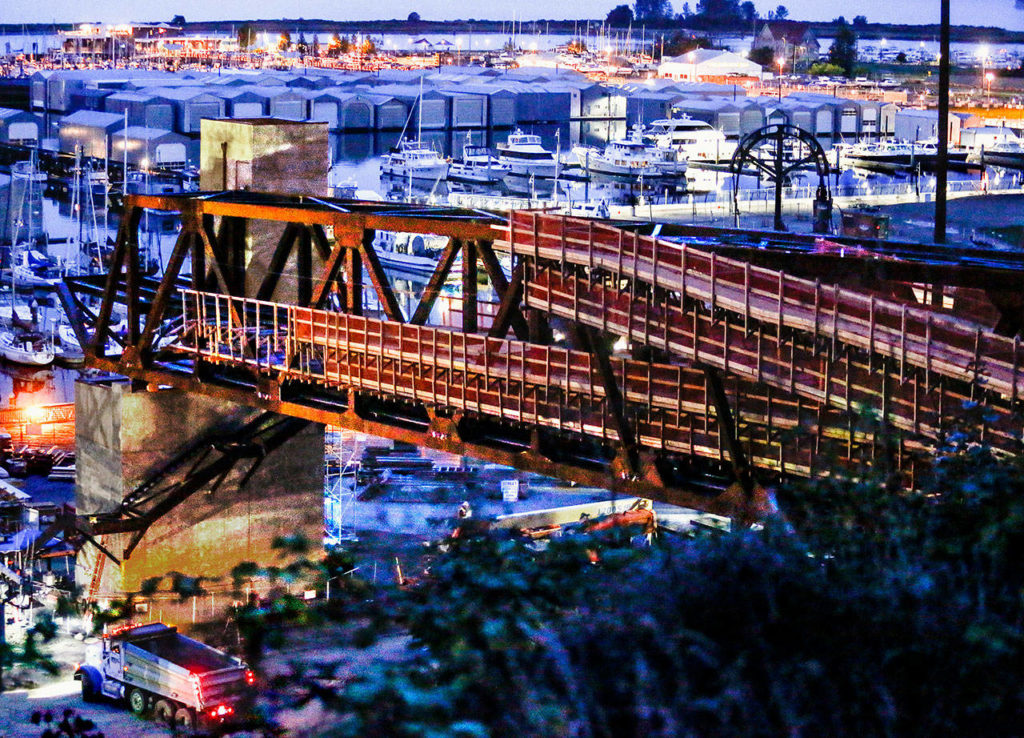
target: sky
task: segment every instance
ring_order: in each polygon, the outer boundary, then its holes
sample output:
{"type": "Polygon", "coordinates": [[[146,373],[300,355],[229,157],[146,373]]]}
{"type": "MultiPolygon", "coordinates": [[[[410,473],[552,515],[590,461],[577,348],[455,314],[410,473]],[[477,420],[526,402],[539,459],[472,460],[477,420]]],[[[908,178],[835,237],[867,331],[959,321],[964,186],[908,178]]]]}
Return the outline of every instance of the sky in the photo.
{"type": "MultiPolygon", "coordinates": [[[[419,12],[423,20],[443,20],[473,17],[498,20],[511,19],[514,11],[522,19],[553,18],[602,18],[613,6],[628,0],[562,0],[554,5],[548,0],[486,0],[470,2],[463,0],[377,0],[373,2],[356,2],[352,0],[177,0],[169,3],[152,0],[1,0],[0,5],[0,22],[121,22],[170,19],[179,13],[189,20],[226,20],[295,17],[352,20],[404,18],[412,11],[419,12]]],[[[783,0],[793,19],[829,20],[841,14],[849,20],[862,13],[872,22],[933,23],[938,21],[939,0],[901,0],[895,3],[876,0],[783,0]]],[[[952,23],[967,25],[989,25],[1024,31],[1024,3],[1017,5],[1016,0],[951,0],[952,23]]],[[[758,10],[764,15],[780,3],[755,0],[758,10]]],[[[673,4],[677,12],[682,8],[683,0],[675,0],[673,4]]],[[[691,7],[696,7],[696,0],[690,0],[691,7]]]]}

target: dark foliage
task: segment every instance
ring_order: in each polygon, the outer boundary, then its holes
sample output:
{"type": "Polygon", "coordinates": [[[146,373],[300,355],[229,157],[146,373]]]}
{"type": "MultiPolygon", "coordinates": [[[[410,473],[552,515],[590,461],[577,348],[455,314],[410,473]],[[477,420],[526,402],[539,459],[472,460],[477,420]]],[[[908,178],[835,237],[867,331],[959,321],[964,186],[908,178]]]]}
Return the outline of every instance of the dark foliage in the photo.
{"type": "Polygon", "coordinates": [[[617,6],[607,13],[606,24],[613,27],[625,27],[632,23],[633,19],[633,10],[627,5],[623,4],[617,6]]]}
{"type": "Polygon", "coordinates": [[[664,52],[665,56],[678,56],[689,52],[696,49],[707,49],[712,48],[712,42],[708,37],[702,36],[697,36],[693,34],[682,32],[684,33],[677,33],[664,41],[664,52]]]}
{"type": "Polygon", "coordinates": [[[626,537],[566,537],[539,553],[524,541],[489,538],[459,543],[434,563],[428,578],[398,601],[396,613],[416,639],[419,658],[410,665],[361,673],[324,703],[345,716],[340,735],[417,735],[432,731],[445,735],[602,736],[1017,736],[1024,711],[1024,605],[1024,463],[999,457],[967,434],[957,433],[935,452],[932,481],[918,493],[901,493],[885,467],[783,489],[791,522],[770,521],[762,530],[686,540],[663,540],[651,549],[634,549],[626,537]]]}
{"type": "Polygon", "coordinates": [[[857,35],[853,28],[843,19],[839,19],[843,22],[837,24],[834,40],[828,52],[829,62],[842,68],[847,76],[853,76],[857,60],[857,35]]]}

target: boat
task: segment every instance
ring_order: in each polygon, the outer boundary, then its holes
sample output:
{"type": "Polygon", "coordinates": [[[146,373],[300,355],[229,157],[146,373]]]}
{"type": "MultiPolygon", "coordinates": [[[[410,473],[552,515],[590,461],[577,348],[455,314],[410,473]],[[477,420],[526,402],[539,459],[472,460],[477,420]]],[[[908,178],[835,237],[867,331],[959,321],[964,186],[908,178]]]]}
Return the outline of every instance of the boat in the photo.
{"type": "Polygon", "coordinates": [[[53,362],[55,357],[52,345],[40,333],[35,333],[8,331],[0,331],[0,355],[7,361],[28,366],[47,366],[53,362]]]}
{"type": "Polygon", "coordinates": [[[417,140],[402,139],[396,147],[381,157],[380,171],[381,175],[402,179],[414,179],[434,181],[442,179],[447,175],[449,164],[434,150],[417,140]]]}
{"type": "MultiPolygon", "coordinates": [[[[382,231],[377,231],[374,242],[375,250],[381,265],[390,271],[413,277],[428,278],[434,273],[442,252],[449,242],[448,237],[424,234],[382,231]]],[[[457,279],[460,271],[454,264],[450,275],[457,279]]],[[[456,264],[462,263],[457,256],[456,264]]]]}
{"type": "Polygon", "coordinates": [[[687,162],[676,149],[659,147],[645,140],[641,127],[635,127],[627,138],[613,140],[608,143],[603,151],[590,147],[577,146],[572,150],[585,172],[621,177],[637,178],[642,177],[652,179],[656,178],[681,176],[686,172],[687,162]]]}
{"type": "Polygon", "coordinates": [[[498,145],[498,161],[508,169],[506,177],[553,179],[558,175],[559,166],[555,154],[543,147],[539,135],[525,133],[517,129],[508,136],[507,142],[498,145]]]}
{"type": "Polygon", "coordinates": [[[692,162],[696,161],[718,163],[731,160],[738,144],[727,140],[723,132],[715,128],[707,122],[684,116],[679,118],[660,119],[653,121],[645,134],[657,147],[677,150],[683,159],[692,162]]]}
{"type": "Polygon", "coordinates": [[[18,287],[52,289],[61,283],[62,279],[55,271],[55,265],[47,256],[36,250],[27,248],[21,248],[16,250],[13,264],[11,268],[11,282],[18,287]]]}
{"type": "Polygon", "coordinates": [[[1017,169],[1024,169],[1024,142],[1018,140],[995,143],[988,147],[980,147],[970,154],[968,161],[990,166],[996,166],[1017,169]]]}
{"type": "MultiPolygon", "coordinates": [[[[77,365],[83,363],[85,358],[85,353],[73,329],[69,324],[62,322],[57,327],[55,333],[54,352],[56,362],[68,365],[77,365]]],[[[109,337],[105,346],[105,356],[111,356],[120,355],[123,351],[122,345],[109,337]]]]}
{"type": "Polygon", "coordinates": [[[462,161],[452,162],[448,169],[447,180],[463,184],[486,185],[493,185],[503,180],[508,171],[508,167],[495,156],[488,147],[480,145],[465,145],[462,161]]]}

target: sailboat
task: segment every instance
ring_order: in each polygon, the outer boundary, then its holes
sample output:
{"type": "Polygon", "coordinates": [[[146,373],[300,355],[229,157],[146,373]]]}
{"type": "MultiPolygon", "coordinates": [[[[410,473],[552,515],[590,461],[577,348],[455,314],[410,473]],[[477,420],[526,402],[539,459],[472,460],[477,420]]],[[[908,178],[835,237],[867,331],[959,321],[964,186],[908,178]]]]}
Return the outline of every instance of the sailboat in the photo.
{"type": "Polygon", "coordinates": [[[422,110],[423,78],[420,77],[420,92],[417,100],[418,122],[417,138],[413,141],[403,137],[397,147],[381,157],[380,171],[383,176],[412,180],[417,179],[435,182],[446,177],[448,170],[448,162],[433,149],[425,145],[422,140],[422,110]]]}
{"type": "Polygon", "coordinates": [[[52,343],[40,334],[36,333],[27,333],[5,330],[0,332],[0,354],[6,361],[29,366],[47,366],[53,362],[55,357],[52,343]]]}

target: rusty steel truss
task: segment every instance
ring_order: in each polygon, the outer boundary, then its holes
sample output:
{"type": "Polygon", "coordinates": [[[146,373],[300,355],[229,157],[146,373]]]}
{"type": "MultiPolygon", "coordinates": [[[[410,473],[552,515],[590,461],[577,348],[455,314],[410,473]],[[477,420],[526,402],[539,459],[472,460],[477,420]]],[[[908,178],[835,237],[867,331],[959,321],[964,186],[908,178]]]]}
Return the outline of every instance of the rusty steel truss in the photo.
{"type": "MultiPolygon", "coordinates": [[[[765,484],[787,475],[810,476],[881,461],[907,486],[918,483],[929,444],[961,420],[967,403],[985,408],[985,437],[1007,452],[1019,449],[1024,366],[1019,337],[1024,262],[908,244],[860,246],[850,241],[832,241],[716,229],[607,223],[535,212],[515,212],[507,219],[475,211],[228,192],[214,194],[129,197],[109,276],[69,279],[60,294],[87,349],[88,365],[155,385],[167,385],[280,413],[714,512],[749,517],[766,508],[765,484]],[[436,234],[449,239],[425,288],[407,302],[382,266],[375,237],[378,231],[436,234]],[[179,214],[182,227],[162,278],[142,276],[137,232],[143,209],[179,214]],[[256,226],[274,234],[262,264],[256,268],[246,245],[256,226]],[[123,312],[128,324],[123,336],[112,333],[112,316],[123,312]],[[123,345],[123,354],[106,357],[103,346],[111,336],[123,345]],[[456,276],[457,296],[442,294],[456,276]]],[[[117,531],[138,530],[123,520],[154,515],[152,510],[124,510],[117,531]]]]}

